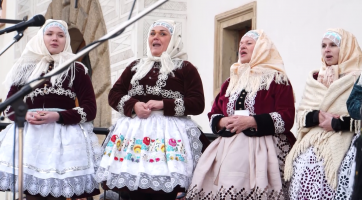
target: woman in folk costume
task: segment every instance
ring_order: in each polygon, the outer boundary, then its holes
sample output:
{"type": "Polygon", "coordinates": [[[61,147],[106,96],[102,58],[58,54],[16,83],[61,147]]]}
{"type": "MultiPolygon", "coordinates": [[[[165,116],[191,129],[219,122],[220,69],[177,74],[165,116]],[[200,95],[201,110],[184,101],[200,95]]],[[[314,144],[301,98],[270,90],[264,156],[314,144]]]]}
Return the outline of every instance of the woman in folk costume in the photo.
{"type": "Polygon", "coordinates": [[[355,37],[350,33],[342,29],[330,29],[325,33],[321,43],[322,63],[321,69],[310,72],[308,76],[304,93],[299,107],[297,111],[297,118],[298,132],[297,141],[286,160],[285,173],[285,180],[291,180],[289,194],[291,199],[348,199],[351,197],[355,165],[354,164],[356,150],[353,146],[353,142],[357,137],[355,133],[359,130],[360,121],[356,121],[351,118],[347,110],[346,103],[354,84],[362,69],[362,53],[355,37]]]}
{"type": "MultiPolygon", "coordinates": [[[[29,108],[24,129],[24,188],[28,200],[39,199],[48,199],[92,196],[99,193],[98,184],[94,177],[97,164],[100,160],[102,152],[90,121],[94,119],[96,114],[96,105],[95,96],[90,78],[87,74],[87,67],[75,61],[68,70],[52,78],[23,98],[29,108]]],[[[21,56],[13,66],[6,79],[6,83],[11,87],[7,97],[13,96],[24,85],[34,79],[44,75],[75,55],[71,51],[70,40],[67,24],[63,21],[49,19],[31,40],[27,44],[21,56]]],[[[0,133],[0,190],[18,190],[13,188],[12,174],[17,165],[13,166],[12,157],[14,124],[11,124],[0,133]]],[[[10,106],[6,113],[13,120],[12,110],[10,106]]],[[[15,156],[19,155],[16,149],[15,156]]]]}
{"type": "Polygon", "coordinates": [[[293,90],[286,75],[283,62],[276,48],[272,42],[262,30],[253,30],[246,33],[241,40],[239,50],[239,61],[232,65],[230,71],[230,79],[226,80],[215,100],[211,112],[208,114],[212,131],[221,136],[210,144],[200,159],[198,165],[195,170],[193,179],[187,195],[187,199],[283,199],[286,185],[283,181],[283,174],[284,160],[295,139],[290,130],[293,125],[295,109],[294,105],[293,90]]]}
{"type": "Polygon", "coordinates": [[[149,30],[147,46],[147,57],[134,61],[126,68],[109,93],[109,104],[122,115],[115,125],[105,142],[105,151],[97,175],[98,182],[105,181],[108,188],[116,190],[130,190],[131,200],[142,199],[175,199],[177,192],[184,191],[189,187],[195,166],[201,154],[202,145],[199,139],[201,134],[196,125],[187,115],[197,115],[202,113],[204,109],[204,97],[202,83],[198,71],[190,62],[186,61],[186,53],[182,51],[181,31],[173,21],[165,20],[154,21],[149,30]]]}

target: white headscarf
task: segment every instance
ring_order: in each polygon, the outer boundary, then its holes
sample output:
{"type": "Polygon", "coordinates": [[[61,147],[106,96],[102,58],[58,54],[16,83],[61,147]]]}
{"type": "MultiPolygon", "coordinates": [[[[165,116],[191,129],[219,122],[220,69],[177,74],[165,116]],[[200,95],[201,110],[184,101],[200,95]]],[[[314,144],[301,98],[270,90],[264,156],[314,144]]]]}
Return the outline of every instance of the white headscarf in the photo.
{"type": "Polygon", "coordinates": [[[170,42],[166,51],[162,53],[161,57],[156,57],[152,55],[149,44],[147,39],[147,57],[140,59],[140,62],[132,68],[132,71],[136,71],[136,72],[131,81],[132,84],[146,76],[146,74],[150,71],[153,66],[155,62],[160,62],[161,64],[160,74],[169,75],[173,70],[178,68],[182,65],[183,61],[187,59],[187,54],[182,51],[183,45],[181,35],[181,30],[178,29],[175,22],[170,20],[158,20],[153,23],[149,29],[148,36],[149,36],[152,29],[157,26],[162,26],[168,29],[172,36],[170,42]]]}
{"type": "MultiPolygon", "coordinates": [[[[60,20],[56,20],[48,19],[42,27],[37,33],[27,44],[20,58],[16,62],[8,74],[4,82],[7,86],[18,85],[23,85],[41,76],[41,74],[47,71],[50,62],[54,61],[54,68],[55,68],[65,61],[72,58],[74,55],[71,48],[70,43],[70,37],[68,31],[68,26],[64,21],[60,20]],[[66,38],[66,41],[64,49],[61,53],[57,54],[51,55],[45,45],[43,37],[46,29],[53,26],[57,26],[63,30],[66,38]]],[[[71,88],[74,78],[75,71],[74,62],[72,67],[58,75],[52,77],[51,80],[52,85],[60,87],[67,76],[70,69],[71,71],[71,78],[69,84],[71,88]]]]}

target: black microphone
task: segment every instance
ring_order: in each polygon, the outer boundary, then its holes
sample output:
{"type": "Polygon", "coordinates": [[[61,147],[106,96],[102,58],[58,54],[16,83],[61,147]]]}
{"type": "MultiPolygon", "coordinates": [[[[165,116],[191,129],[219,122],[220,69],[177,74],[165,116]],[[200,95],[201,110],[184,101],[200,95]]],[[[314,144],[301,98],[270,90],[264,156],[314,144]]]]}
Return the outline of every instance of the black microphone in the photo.
{"type": "Polygon", "coordinates": [[[0,30],[0,35],[14,31],[22,31],[31,26],[33,26],[37,27],[42,26],[45,22],[45,17],[42,15],[35,15],[34,17],[27,21],[19,23],[13,26],[0,30]]]}

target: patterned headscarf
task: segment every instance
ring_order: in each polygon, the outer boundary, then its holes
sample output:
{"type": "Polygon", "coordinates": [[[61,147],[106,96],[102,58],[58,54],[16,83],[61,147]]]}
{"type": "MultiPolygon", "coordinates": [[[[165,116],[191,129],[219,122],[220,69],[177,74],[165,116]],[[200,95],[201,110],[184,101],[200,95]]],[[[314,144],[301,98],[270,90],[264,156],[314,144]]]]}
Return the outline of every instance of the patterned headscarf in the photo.
{"type": "Polygon", "coordinates": [[[253,41],[257,41],[259,37],[259,35],[256,31],[252,30],[248,31],[242,38],[246,37],[250,37],[251,38],[255,40],[253,41]]]}
{"type": "Polygon", "coordinates": [[[339,54],[338,61],[338,65],[327,66],[322,56],[322,66],[319,72],[317,80],[323,84],[328,87],[334,82],[332,81],[339,79],[343,75],[351,73],[355,73],[359,74],[359,73],[362,68],[362,52],[354,35],[343,29],[329,29],[323,38],[327,38],[334,42],[340,49],[339,54]]]}
{"type": "MultiPolygon", "coordinates": [[[[43,26],[37,33],[27,44],[20,58],[16,62],[11,69],[6,78],[4,83],[8,86],[15,85],[23,85],[41,76],[41,74],[47,71],[50,62],[54,62],[54,68],[55,68],[67,60],[72,58],[74,55],[71,48],[70,43],[70,37],[68,31],[68,27],[65,21],[59,20],[48,19],[43,26]],[[53,26],[56,26],[60,28],[64,31],[66,39],[64,50],[58,54],[51,55],[48,50],[44,42],[44,37],[45,30],[53,26]]],[[[61,86],[67,75],[70,69],[72,71],[70,79],[69,86],[72,86],[73,81],[75,72],[74,62],[72,67],[58,75],[52,77],[51,80],[52,85],[61,86]]]]}
{"type": "Polygon", "coordinates": [[[162,53],[161,57],[156,57],[152,55],[149,44],[147,39],[147,57],[140,59],[140,62],[131,69],[137,73],[132,77],[131,82],[132,84],[146,76],[146,74],[150,71],[153,66],[155,62],[160,62],[161,64],[160,74],[166,75],[173,74],[172,71],[178,68],[182,65],[183,61],[187,59],[187,54],[182,50],[183,46],[181,35],[181,30],[177,28],[176,22],[169,20],[158,20],[153,23],[150,27],[148,34],[149,36],[152,29],[157,26],[162,26],[168,29],[172,35],[170,42],[166,51],[162,53]]]}
{"type": "Polygon", "coordinates": [[[52,21],[46,25],[43,30],[43,34],[45,34],[45,33],[49,28],[53,27],[57,27],[61,29],[66,36],[68,33],[67,28],[59,22],[57,21],[52,21]]]}

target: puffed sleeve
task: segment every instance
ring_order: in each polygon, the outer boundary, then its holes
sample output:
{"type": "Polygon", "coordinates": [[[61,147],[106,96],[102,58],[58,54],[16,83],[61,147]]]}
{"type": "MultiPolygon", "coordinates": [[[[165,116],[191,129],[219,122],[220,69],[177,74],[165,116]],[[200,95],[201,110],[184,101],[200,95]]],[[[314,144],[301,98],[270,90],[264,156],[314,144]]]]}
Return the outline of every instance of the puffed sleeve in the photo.
{"type": "Polygon", "coordinates": [[[110,91],[110,92],[108,96],[108,102],[111,107],[117,111],[123,116],[126,116],[131,117],[134,106],[138,101],[137,99],[133,98],[129,95],[128,96],[128,91],[130,84],[131,80],[133,76],[131,69],[135,65],[137,61],[135,61],[132,63],[125,69],[120,77],[115,83],[110,91]]]}
{"type": "Polygon", "coordinates": [[[177,116],[196,115],[200,114],[204,111],[205,104],[202,81],[199,74],[197,70],[190,62],[184,61],[183,65],[185,65],[180,69],[183,70],[184,93],[185,96],[174,99],[163,99],[164,107],[164,116],[177,116]]]}
{"type": "Polygon", "coordinates": [[[346,101],[348,111],[351,117],[356,120],[361,120],[361,113],[360,115],[361,110],[362,92],[362,87],[358,85],[357,84],[359,80],[360,77],[359,77],[355,84],[347,101],[347,103],[346,101]]]}
{"type": "Polygon", "coordinates": [[[89,76],[82,65],[76,62],[75,77],[73,84],[73,88],[76,95],[79,103],[79,107],[76,107],[70,110],[63,111],[59,112],[60,116],[61,116],[62,124],[73,124],[82,123],[94,120],[96,116],[96,101],[92,83],[89,76]]]}
{"type": "Polygon", "coordinates": [[[288,84],[277,84],[273,81],[274,86],[273,87],[274,91],[275,105],[274,104],[275,111],[268,113],[254,115],[255,120],[257,124],[257,136],[271,135],[283,133],[290,130],[293,126],[295,113],[294,101],[293,90],[289,81],[288,84]]]}

